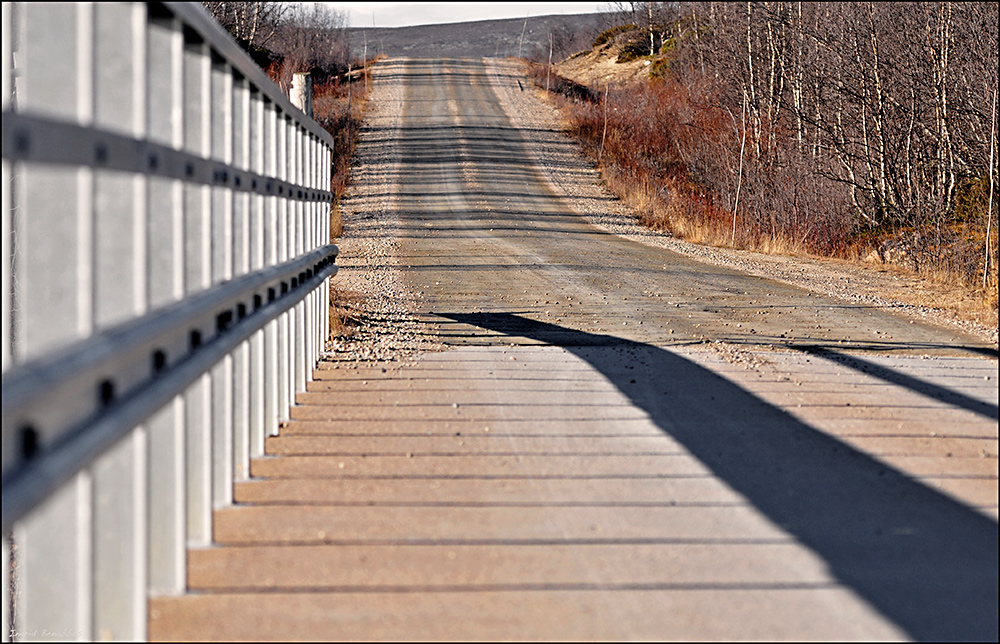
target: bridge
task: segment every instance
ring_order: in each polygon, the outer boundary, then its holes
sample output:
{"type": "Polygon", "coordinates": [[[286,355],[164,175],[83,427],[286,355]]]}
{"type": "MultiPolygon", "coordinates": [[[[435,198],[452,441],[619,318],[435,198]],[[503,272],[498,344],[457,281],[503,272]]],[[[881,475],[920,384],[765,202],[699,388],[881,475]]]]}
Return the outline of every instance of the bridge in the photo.
{"type": "Polygon", "coordinates": [[[349,204],[353,225],[338,247],[329,244],[329,136],[286,98],[197,6],[184,3],[3,4],[3,312],[3,519],[6,639],[244,640],[687,639],[995,639],[997,626],[997,347],[981,338],[690,257],[589,223],[577,210],[615,208],[600,192],[569,194],[565,180],[587,173],[562,135],[531,113],[509,62],[480,60],[390,60],[379,63],[349,204]],[[401,276],[378,284],[411,293],[405,324],[383,319],[389,344],[424,338],[392,361],[350,360],[325,352],[329,279],[369,271],[401,276]]]}

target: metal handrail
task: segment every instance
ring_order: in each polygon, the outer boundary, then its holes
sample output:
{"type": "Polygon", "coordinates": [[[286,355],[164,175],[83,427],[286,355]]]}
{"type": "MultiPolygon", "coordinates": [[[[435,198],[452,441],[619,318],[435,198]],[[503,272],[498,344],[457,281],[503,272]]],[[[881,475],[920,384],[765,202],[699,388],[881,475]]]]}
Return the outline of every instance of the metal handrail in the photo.
{"type": "Polygon", "coordinates": [[[4,468],[3,486],[2,531],[6,534],[12,525],[57,488],[174,397],[247,338],[299,302],[308,293],[338,271],[333,262],[339,249],[332,244],[295,260],[222,284],[156,313],[95,335],[64,353],[3,373],[2,426],[30,430],[30,414],[40,405],[48,404],[55,391],[93,389],[95,401],[100,395],[99,389],[109,383],[108,374],[132,371],[137,361],[149,366],[150,376],[128,391],[116,395],[93,414],[63,431],[65,437],[38,456],[25,454],[23,448],[4,449],[4,459],[18,460],[18,464],[4,468]],[[206,320],[215,322],[216,333],[172,360],[162,351],[204,328],[206,320]]]}
{"type": "Polygon", "coordinates": [[[47,633],[70,639],[145,639],[147,598],[186,590],[186,548],[211,546],[213,510],[231,504],[234,482],[249,477],[249,459],[263,455],[265,436],[276,434],[320,356],[328,329],[329,277],[336,273],[337,247],[329,243],[333,137],[294,105],[199,3],[3,3],[2,33],[2,286],[2,514],[4,579],[16,572],[15,598],[2,583],[3,641],[47,633]]]}
{"type": "Polygon", "coordinates": [[[332,202],[333,192],[314,186],[305,186],[209,159],[148,140],[141,140],[93,127],[87,127],[54,119],[5,110],[2,116],[3,158],[11,162],[43,163],[52,165],[93,167],[108,171],[131,172],[141,169],[147,174],[158,178],[179,180],[188,184],[227,188],[234,191],[265,196],[275,196],[309,202],[332,202]]]}
{"type": "Polygon", "coordinates": [[[149,3],[161,4],[183,22],[186,27],[198,33],[201,38],[210,43],[215,51],[224,58],[244,77],[253,85],[258,87],[285,113],[292,114],[303,127],[332,147],[334,143],[332,136],[317,123],[305,115],[261,69],[224,28],[200,7],[200,3],[182,2],[149,3]]]}

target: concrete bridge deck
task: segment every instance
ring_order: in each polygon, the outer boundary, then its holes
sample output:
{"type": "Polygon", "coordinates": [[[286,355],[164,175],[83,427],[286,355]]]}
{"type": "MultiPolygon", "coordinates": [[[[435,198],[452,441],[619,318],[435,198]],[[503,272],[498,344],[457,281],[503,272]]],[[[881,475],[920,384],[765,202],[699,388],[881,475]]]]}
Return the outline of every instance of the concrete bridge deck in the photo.
{"type": "MultiPolygon", "coordinates": [[[[151,602],[151,639],[335,639],[339,640],[586,639],[897,639],[952,629],[981,603],[946,605],[965,575],[978,534],[996,526],[996,463],[979,450],[996,448],[996,424],[970,410],[961,410],[828,360],[788,354],[770,355],[770,365],[751,369],[700,348],[647,351],[628,346],[583,348],[499,345],[462,348],[422,356],[409,366],[320,369],[281,437],[268,440],[268,457],[252,462],[253,481],[236,486],[237,506],[216,512],[215,548],[189,552],[189,595],[151,602]],[[754,463],[753,448],[738,437],[769,432],[786,433],[789,472],[773,472],[774,463],[754,463]],[[674,409],[654,409],[644,397],[653,381],[695,396],[674,409]],[[705,431],[718,431],[710,446],[663,432],[664,425],[694,421],[705,431]],[[852,551],[851,540],[881,540],[877,551],[902,551],[877,563],[852,551]],[[635,352],[637,369],[603,373],[608,352],[635,352]],[[850,498],[857,483],[835,480],[850,475],[886,488],[865,498],[850,498]],[[692,453],[738,451],[714,472],[692,453]],[[922,445],[912,435],[930,427],[947,427],[951,438],[922,445]],[[708,383],[718,405],[708,409],[691,387],[708,383]],[[917,503],[934,508],[931,516],[908,515],[917,503]],[[794,394],[781,387],[788,375],[799,378],[794,394]],[[759,485],[744,479],[747,468],[758,467],[759,485]],[[773,504],[803,515],[796,522],[773,504]],[[961,525],[940,526],[943,514],[961,525]],[[832,543],[816,545],[826,530],[832,543]],[[825,463],[818,472],[809,454],[825,463]],[[735,430],[731,418],[748,420],[735,430]],[[848,414],[843,395],[854,401],[848,414]]],[[[954,359],[950,371],[924,375],[981,397],[990,362],[954,359]]],[[[911,358],[891,366],[913,368],[920,360],[911,358]]]]}

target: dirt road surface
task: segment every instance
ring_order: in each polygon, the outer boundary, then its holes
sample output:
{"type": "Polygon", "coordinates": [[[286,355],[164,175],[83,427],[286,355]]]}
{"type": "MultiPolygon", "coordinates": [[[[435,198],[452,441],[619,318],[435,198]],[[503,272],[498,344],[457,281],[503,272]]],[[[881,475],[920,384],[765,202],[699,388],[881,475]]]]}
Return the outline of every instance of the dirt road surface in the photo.
{"type": "Polygon", "coordinates": [[[339,342],[287,423],[236,490],[237,505],[216,512],[215,548],[189,553],[189,595],[151,602],[150,634],[152,638],[356,639],[997,639],[997,365],[995,344],[978,336],[691,257],[611,230],[583,212],[613,214],[617,206],[593,185],[578,194],[572,184],[592,182],[592,174],[562,134],[526,120],[529,89],[512,66],[489,60],[396,60],[380,62],[340,259],[339,286],[376,294],[365,346],[339,342]]]}

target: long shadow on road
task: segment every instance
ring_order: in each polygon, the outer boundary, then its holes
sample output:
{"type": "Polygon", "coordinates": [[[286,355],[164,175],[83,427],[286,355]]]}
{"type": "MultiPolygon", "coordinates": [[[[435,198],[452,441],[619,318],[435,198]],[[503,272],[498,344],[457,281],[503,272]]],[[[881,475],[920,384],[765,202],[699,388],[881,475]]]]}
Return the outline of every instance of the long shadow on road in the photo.
{"type": "MultiPolygon", "coordinates": [[[[845,355],[824,347],[816,346],[799,346],[799,350],[840,363],[857,371],[871,375],[889,383],[898,385],[953,406],[963,408],[989,419],[996,419],[998,414],[998,406],[978,400],[947,388],[917,379],[854,356],[845,355]]],[[[969,347],[965,350],[991,355],[985,351],[980,351],[975,347],[969,347]]]]}
{"type": "Polygon", "coordinates": [[[504,334],[559,346],[591,364],[651,417],[654,422],[775,523],[827,561],[830,572],[916,640],[996,640],[998,625],[998,526],[992,520],[859,451],[807,425],[712,372],[663,348],[609,336],[583,332],[506,313],[438,314],[445,318],[504,334]]]}

